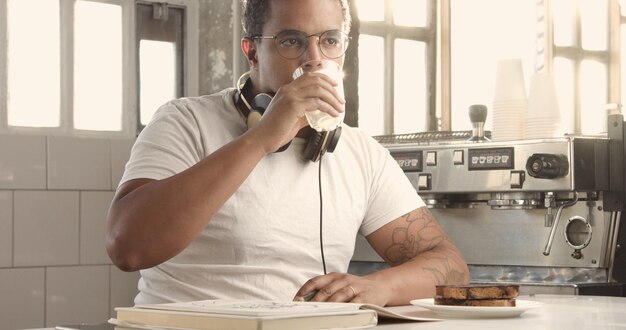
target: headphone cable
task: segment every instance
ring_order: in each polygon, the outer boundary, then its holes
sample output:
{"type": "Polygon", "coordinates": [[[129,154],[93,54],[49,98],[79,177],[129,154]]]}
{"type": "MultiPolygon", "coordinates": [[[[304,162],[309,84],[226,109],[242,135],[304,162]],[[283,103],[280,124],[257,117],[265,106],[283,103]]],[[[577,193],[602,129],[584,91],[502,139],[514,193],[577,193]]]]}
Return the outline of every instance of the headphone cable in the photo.
{"type": "Polygon", "coordinates": [[[322,220],[323,218],[322,213],[323,215],[323,209],[322,186],[321,174],[322,162],[322,156],[319,160],[318,174],[319,196],[320,207],[319,214],[319,218],[320,230],[319,234],[320,242],[320,249],[323,268],[324,275],[328,274],[327,273],[324,253],[323,238],[323,231],[322,233],[323,224],[322,220]]]}

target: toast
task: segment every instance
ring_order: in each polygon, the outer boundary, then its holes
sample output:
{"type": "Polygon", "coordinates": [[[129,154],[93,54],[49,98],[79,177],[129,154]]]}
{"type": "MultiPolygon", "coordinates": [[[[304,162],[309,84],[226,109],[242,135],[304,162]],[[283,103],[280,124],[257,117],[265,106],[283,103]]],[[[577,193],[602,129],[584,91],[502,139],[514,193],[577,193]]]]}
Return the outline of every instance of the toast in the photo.
{"type": "Polygon", "coordinates": [[[512,307],[516,306],[516,298],[519,294],[519,285],[441,285],[436,287],[436,296],[434,300],[435,305],[466,306],[501,307],[512,307]]]}
{"type": "Polygon", "coordinates": [[[445,286],[436,286],[436,295],[443,298],[454,299],[507,299],[516,298],[519,294],[519,285],[452,285],[448,286],[444,285],[445,286]]]}

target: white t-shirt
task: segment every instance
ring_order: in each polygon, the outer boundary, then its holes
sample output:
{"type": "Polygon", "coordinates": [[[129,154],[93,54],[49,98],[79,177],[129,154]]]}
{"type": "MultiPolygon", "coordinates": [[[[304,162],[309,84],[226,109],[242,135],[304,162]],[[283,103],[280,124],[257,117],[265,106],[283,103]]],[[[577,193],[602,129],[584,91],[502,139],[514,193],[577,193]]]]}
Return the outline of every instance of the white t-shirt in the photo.
{"type": "MultiPolygon", "coordinates": [[[[321,164],[323,249],[327,272],[346,272],[353,253],[357,231],[366,236],[398,217],[424,205],[402,171],[386,149],[357,129],[344,125],[340,139],[334,152],[325,154],[321,162],[304,161],[301,157],[306,141],[297,137],[286,151],[266,156],[190,245],[175,257],[153,268],[142,270],[136,303],[154,303],[226,298],[291,300],[297,291],[308,279],[323,273],[320,243],[320,205],[318,173],[321,164]]],[[[133,148],[121,182],[137,178],[164,179],[185,170],[245,132],[246,126],[232,102],[233,88],[213,95],[175,100],[162,106],[139,136],[133,148]]]]}

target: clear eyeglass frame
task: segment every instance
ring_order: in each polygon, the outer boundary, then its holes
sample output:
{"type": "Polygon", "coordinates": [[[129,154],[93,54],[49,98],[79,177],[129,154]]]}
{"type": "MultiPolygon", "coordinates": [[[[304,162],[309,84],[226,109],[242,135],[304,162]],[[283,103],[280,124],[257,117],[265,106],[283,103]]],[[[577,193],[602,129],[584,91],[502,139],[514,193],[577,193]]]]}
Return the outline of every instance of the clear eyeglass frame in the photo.
{"type": "Polygon", "coordinates": [[[285,30],[279,32],[275,35],[256,35],[249,38],[254,40],[261,39],[273,39],[276,49],[281,56],[287,59],[295,59],[300,57],[308,48],[308,38],[315,36],[319,38],[317,44],[319,50],[326,58],[335,59],[344,55],[348,47],[351,37],[341,30],[328,30],[320,33],[308,35],[302,31],[294,30],[285,30]]]}

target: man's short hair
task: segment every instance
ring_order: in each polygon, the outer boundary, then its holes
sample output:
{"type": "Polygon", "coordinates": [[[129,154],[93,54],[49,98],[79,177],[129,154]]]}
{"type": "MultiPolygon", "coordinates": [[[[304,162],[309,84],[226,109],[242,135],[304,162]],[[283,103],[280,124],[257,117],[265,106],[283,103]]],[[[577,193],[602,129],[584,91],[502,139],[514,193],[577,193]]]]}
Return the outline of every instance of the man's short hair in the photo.
{"type": "MultiPolygon", "coordinates": [[[[244,36],[249,37],[255,36],[263,34],[263,28],[269,18],[270,12],[270,6],[271,0],[242,0],[243,9],[242,12],[242,24],[244,36]]],[[[351,24],[351,18],[349,6],[347,0],[336,0],[340,5],[344,23],[342,28],[347,33],[349,32],[351,24]]]]}

